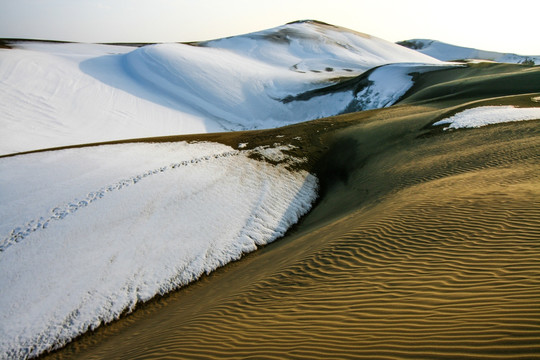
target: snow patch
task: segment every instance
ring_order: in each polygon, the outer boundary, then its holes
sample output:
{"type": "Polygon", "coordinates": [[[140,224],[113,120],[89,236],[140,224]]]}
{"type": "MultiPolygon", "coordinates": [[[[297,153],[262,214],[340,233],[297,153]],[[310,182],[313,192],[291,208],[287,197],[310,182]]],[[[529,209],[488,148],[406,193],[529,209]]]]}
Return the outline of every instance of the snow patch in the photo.
{"type": "MultiPolygon", "coordinates": [[[[317,179],[305,171],[290,172],[282,165],[274,165],[252,159],[248,150],[240,151],[216,143],[163,143],[110,145],[32,154],[0,159],[0,208],[2,248],[0,255],[0,358],[23,359],[60,347],[78,335],[117,318],[125,311],[132,311],[137,303],[180,287],[249,252],[282,236],[310,207],[316,196],[317,179]]],[[[264,148],[261,152],[285,159],[284,146],[277,149],[264,148]]]]}
{"type": "Polygon", "coordinates": [[[540,119],[540,108],[517,108],[513,106],[484,106],[465,110],[450,117],[436,122],[432,126],[445,125],[449,125],[444,128],[444,130],[466,128],[476,128],[493,124],[517,121],[534,120],[540,119]]]}
{"type": "Polygon", "coordinates": [[[361,111],[388,107],[395,104],[414,84],[412,74],[415,73],[422,73],[439,69],[439,65],[417,64],[410,64],[404,63],[402,64],[392,64],[379,67],[374,70],[368,77],[369,84],[356,94],[345,112],[354,111],[361,111]]]}
{"type": "Polygon", "coordinates": [[[280,163],[285,161],[291,164],[300,164],[308,160],[303,158],[302,159],[290,156],[285,154],[284,152],[296,148],[296,146],[292,145],[281,145],[277,143],[272,146],[260,146],[253,149],[250,153],[256,153],[262,155],[266,159],[275,163],[280,163]]]}

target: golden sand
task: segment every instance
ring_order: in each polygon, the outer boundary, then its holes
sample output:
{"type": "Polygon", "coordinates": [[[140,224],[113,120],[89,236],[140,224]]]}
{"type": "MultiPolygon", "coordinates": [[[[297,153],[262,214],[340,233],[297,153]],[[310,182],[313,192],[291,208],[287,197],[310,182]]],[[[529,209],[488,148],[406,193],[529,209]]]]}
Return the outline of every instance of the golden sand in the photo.
{"type": "MultiPolygon", "coordinates": [[[[283,239],[215,272],[190,286],[164,298],[154,300],[123,319],[79,339],[50,357],[56,359],[323,359],[519,359],[540,358],[540,121],[501,124],[478,129],[444,132],[429,125],[459,107],[488,102],[530,105],[532,96],[471,98],[468,92],[460,103],[455,95],[439,99],[439,80],[433,93],[439,102],[415,106],[401,106],[320,120],[280,129],[251,133],[217,134],[200,137],[235,144],[248,141],[254,147],[274,140],[279,133],[281,143],[302,136],[294,155],[310,159],[305,166],[317,173],[321,181],[321,198],[311,213],[283,239]]],[[[425,100],[427,90],[423,88],[412,94],[425,100]]],[[[490,78],[484,90],[493,91],[490,78]]]]}
{"type": "MultiPolygon", "coordinates": [[[[372,154],[361,169],[351,169],[346,182],[331,184],[319,205],[289,237],[203,280],[199,283],[144,309],[56,355],[79,358],[284,358],[402,358],[417,359],[482,357],[487,358],[532,357],[540,355],[540,203],[540,134],[538,121],[466,131],[437,134],[422,138],[406,136],[385,150],[372,154]],[[341,205],[344,212],[337,217],[333,209],[341,205]]],[[[358,149],[364,144],[359,134],[368,132],[366,124],[340,136],[357,138],[358,149]]]]}

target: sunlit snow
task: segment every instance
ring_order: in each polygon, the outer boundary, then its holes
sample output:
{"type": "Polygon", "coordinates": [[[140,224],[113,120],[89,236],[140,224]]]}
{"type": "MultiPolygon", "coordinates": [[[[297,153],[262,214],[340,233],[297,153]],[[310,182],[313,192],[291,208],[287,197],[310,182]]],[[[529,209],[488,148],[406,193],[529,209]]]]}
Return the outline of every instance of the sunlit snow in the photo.
{"type": "MultiPolygon", "coordinates": [[[[317,183],[313,176],[303,171],[291,172],[282,165],[274,165],[248,157],[259,150],[235,150],[227,146],[213,143],[163,143],[111,145],[32,154],[0,159],[0,242],[0,358],[25,358],[62,345],[79,334],[118,317],[124,311],[133,309],[136,303],[179,287],[279,237],[308,210],[315,198],[317,183]]],[[[261,148],[259,156],[290,162],[297,160],[285,156],[277,149],[261,148]]]]}
{"type": "Polygon", "coordinates": [[[540,119],[540,108],[517,108],[513,106],[484,106],[465,110],[450,117],[439,121],[433,124],[434,126],[441,125],[449,125],[443,129],[475,128],[493,124],[517,121],[532,120],[536,120],[540,119]]]}
{"type": "MultiPolygon", "coordinates": [[[[380,39],[341,28],[310,22],[300,22],[255,33],[192,45],[175,43],[139,47],[31,42],[13,43],[14,49],[0,49],[0,155],[52,147],[124,139],[180,134],[271,128],[343,113],[355,100],[350,92],[330,92],[305,100],[287,102],[282,100],[305,92],[323,88],[354,77],[374,67],[395,62],[441,64],[438,60],[380,39]]],[[[390,103],[389,99],[376,99],[373,103],[390,103]]]]}

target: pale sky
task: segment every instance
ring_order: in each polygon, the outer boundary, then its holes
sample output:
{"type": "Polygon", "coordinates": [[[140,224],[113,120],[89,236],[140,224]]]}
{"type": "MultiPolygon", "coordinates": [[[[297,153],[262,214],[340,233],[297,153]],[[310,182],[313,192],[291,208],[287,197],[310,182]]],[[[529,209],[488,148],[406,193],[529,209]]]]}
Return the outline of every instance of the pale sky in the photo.
{"type": "Polygon", "coordinates": [[[425,0],[306,0],[71,0],[0,0],[0,38],[26,38],[88,42],[165,42],[206,40],[256,31],[278,26],[291,21],[303,19],[314,19],[366,33],[391,41],[404,40],[414,38],[427,38],[439,40],[457,45],[502,52],[512,52],[524,55],[540,55],[539,25],[540,21],[540,0],[499,1],[495,0],[455,0],[447,1],[425,0]]]}

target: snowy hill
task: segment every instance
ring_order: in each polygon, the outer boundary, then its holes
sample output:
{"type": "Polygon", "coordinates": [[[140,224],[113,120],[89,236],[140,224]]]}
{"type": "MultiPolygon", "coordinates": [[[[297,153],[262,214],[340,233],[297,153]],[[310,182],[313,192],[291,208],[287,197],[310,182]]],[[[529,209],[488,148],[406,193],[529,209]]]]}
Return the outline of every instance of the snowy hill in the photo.
{"type": "Polygon", "coordinates": [[[433,63],[435,59],[403,48],[385,40],[349,29],[311,20],[293,22],[276,28],[233,37],[198,43],[201,46],[226,49],[262,62],[287,68],[293,71],[301,73],[313,72],[320,73],[319,77],[327,80],[329,72],[334,75],[346,75],[350,72],[365,71],[378,65],[404,62],[433,63]]]}
{"type": "MultiPolygon", "coordinates": [[[[66,43],[24,42],[10,43],[11,49],[0,49],[0,125],[3,130],[0,136],[0,154],[84,143],[165,135],[270,128],[342,113],[348,109],[357,110],[351,103],[361,103],[349,89],[296,101],[284,101],[303,93],[327,87],[359,75],[371,68],[391,63],[441,64],[438,60],[386,41],[350,30],[312,21],[302,21],[255,33],[195,44],[159,44],[140,47],[66,43]]],[[[375,99],[369,103],[392,104],[384,99],[375,99]]],[[[406,78],[405,89],[412,84],[410,78],[406,78]]]]}
{"type": "Polygon", "coordinates": [[[434,40],[424,39],[413,39],[399,42],[397,43],[408,48],[416,50],[421,53],[435,58],[444,61],[473,59],[484,60],[506,63],[525,64],[536,65],[540,64],[540,56],[526,56],[509,53],[503,53],[480,50],[472,48],[457,46],[434,40]]]}

